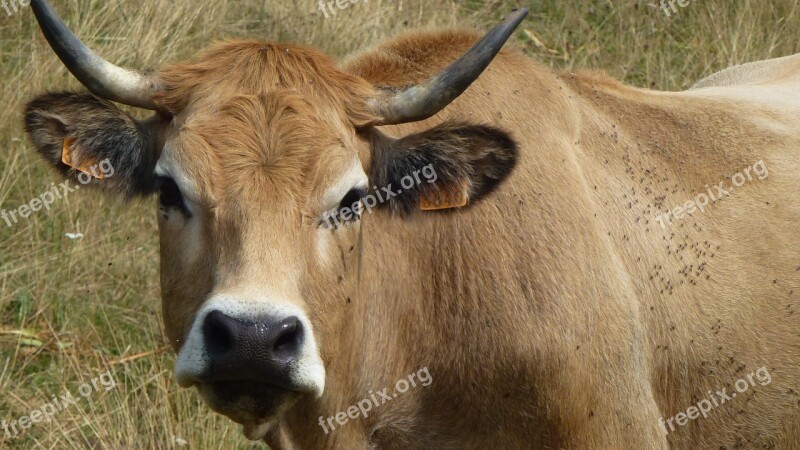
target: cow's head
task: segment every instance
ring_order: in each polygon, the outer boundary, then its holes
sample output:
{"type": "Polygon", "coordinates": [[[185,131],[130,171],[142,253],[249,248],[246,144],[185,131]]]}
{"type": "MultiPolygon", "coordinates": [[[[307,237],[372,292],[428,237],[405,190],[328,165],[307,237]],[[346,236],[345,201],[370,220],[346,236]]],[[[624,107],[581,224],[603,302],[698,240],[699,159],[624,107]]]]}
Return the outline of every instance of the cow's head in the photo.
{"type": "Polygon", "coordinates": [[[395,220],[404,220],[425,194],[466,190],[473,201],[490,192],[512,169],[517,154],[509,135],[492,127],[450,122],[410,136],[390,136],[376,127],[423,120],[436,114],[461,94],[484,70],[528,11],[517,11],[442,72],[422,84],[400,87],[379,87],[337,68],[330,60],[311,48],[256,42],[222,43],[192,62],[177,64],[151,74],[124,70],[99,58],[73,35],[44,0],[32,0],[32,7],[48,41],[69,70],[93,93],[48,93],[27,104],[25,127],[41,155],[68,176],[76,176],[74,168],[108,160],[115,174],[94,183],[129,197],[157,194],[161,249],[161,277],[164,317],[170,340],[177,352],[176,377],[182,386],[196,386],[214,409],[245,425],[252,438],[260,437],[266,424],[302,397],[313,398],[324,394],[327,367],[346,350],[340,348],[341,330],[347,328],[345,309],[357,281],[362,198],[373,193],[372,207],[385,206],[395,220]],[[136,120],[113,106],[112,101],[156,111],[147,121],[136,120]],[[388,200],[383,188],[389,185],[406,191],[388,200]],[[64,152],[70,155],[71,167],[64,163],[64,152]]]}

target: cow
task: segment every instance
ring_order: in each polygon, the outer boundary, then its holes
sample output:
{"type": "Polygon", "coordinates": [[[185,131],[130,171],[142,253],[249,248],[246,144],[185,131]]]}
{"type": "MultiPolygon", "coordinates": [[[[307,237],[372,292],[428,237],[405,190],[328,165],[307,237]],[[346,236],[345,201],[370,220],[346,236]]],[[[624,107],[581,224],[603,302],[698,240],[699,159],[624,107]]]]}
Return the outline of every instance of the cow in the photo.
{"type": "Polygon", "coordinates": [[[800,56],[732,69],[683,92],[660,92],[629,86],[598,73],[558,73],[503,45],[529,11],[518,9],[484,36],[459,30],[409,32],[339,63],[310,47],[254,40],[219,43],[192,60],[149,71],[131,71],[107,62],[79,41],[45,0],[30,3],[51,48],[90,92],[45,93],[26,104],[25,130],[40,155],[69,178],[94,161],[108,161],[115,175],[90,183],[124,198],[157,196],[163,317],[167,336],[176,353],[175,377],[180,386],[196,388],[211,409],[243,425],[245,435],[277,449],[536,448],[613,449],[715,448],[800,448],[800,68],[800,56]],[[139,121],[116,107],[114,102],[154,111],[150,118],[139,121]]]}

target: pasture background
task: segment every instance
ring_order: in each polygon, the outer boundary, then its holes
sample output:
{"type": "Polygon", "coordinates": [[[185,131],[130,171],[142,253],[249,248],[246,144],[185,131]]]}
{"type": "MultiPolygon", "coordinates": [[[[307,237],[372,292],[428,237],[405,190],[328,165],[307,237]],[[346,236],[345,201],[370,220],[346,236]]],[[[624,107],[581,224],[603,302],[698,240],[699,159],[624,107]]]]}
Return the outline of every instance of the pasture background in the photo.
{"type": "MultiPolygon", "coordinates": [[[[0,220],[0,419],[14,420],[67,390],[77,393],[78,386],[110,368],[118,384],[114,390],[98,393],[57,415],[52,423],[38,424],[12,441],[0,430],[0,448],[266,448],[244,440],[239,427],[207,410],[194,391],[178,390],[171,373],[174,357],[166,350],[160,315],[157,233],[153,198],[128,204],[82,190],[9,228],[0,220]],[[84,232],[83,240],[67,240],[65,233],[84,232]]],[[[262,38],[312,44],[340,58],[411,28],[438,26],[465,26],[485,30],[507,11],[528,1],[532,13],[511,41],[543,64],[561,70],[600,69],[633,85],[668,90],[684,89],[697,80],[729,65],[800,52],[800,0],[695,0],[668,18],[653,0],[487,0],[362,0],[329,19],[323,18],[314,0],[53,0],[53,4],[79,36],[97,52],[113,62],[134,68],[156,67],[190,57],[211,42],[227,37],[262,38]]],[[[23,133],[20,116],[26,100],[43,91],[80,88],[45,44],[28,7],[9,17],[0,9],[0,69],[3,106],[0,115],[0,209],[14,209],[36,197],[60,179],[35,156],[23,133]]]]}

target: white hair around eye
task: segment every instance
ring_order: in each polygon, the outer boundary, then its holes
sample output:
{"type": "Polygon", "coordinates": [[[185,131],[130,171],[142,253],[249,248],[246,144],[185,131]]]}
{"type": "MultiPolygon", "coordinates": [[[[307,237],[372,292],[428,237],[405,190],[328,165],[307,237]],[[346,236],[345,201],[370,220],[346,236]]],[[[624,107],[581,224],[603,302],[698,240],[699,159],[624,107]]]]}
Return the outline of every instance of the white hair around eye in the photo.
{"type": "Polygon", "coordinates": [[[345,196],[352,190],[356,189],[367,190],[368,184],[368,178],[362,167],[361,163],[358,159],[354,157],[353,162],[347,171],[343,173],[337,182],[325,191],[321,198],[321,211],[328,211],[337,207],[345,196]]]}

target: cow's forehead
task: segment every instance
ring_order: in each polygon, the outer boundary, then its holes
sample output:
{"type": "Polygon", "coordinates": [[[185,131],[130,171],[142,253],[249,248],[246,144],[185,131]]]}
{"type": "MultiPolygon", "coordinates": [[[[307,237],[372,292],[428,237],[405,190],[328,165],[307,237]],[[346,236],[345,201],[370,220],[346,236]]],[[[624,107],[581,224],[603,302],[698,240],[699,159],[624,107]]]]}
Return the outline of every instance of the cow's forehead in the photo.
{"type": "Polygon", "coordinates": [[[353,171],[362,171],[356,150],[357,137],[353,128],[321,118],[316,109],[305,100],[299,92],[288,90],[277,90],[261,95],[238,95],[229,99],[215,111],[197,111],[178,118],[169,133],[157,167],[157,174],[173,177],[193,201],[213,207],[227,201],[265,200],[265,196],[291,197],[297,201],[292,207],[303,209],[308,201],[319,200],[342,178],[354,179],[353,171]]]}
{"type": "Polygon", "coordinates": [[[178,114],[191,105],[205,109],[219,108],[229,97],[237,95],[263,95],[269,92],[285,89],[299,92],[322,113],[329,109],[345,115],[370,115],[365,100],[375,95],[375,88],[363,79],[340,70],[330,58],[316,49],[300,45],[284,44],[256,41],[229,41],[214,46],[194,59],[168,66],[158,72],[158,78],[164,87],[154,100],[166,110],[178,114]]]}
{"type": "Polygon", "coordinates": [[[157,101],[176,114],[166,137],[158,168],[178,179],[191,180],[186,184],[199,196],[198,201],[217,204],[227,196],[239,196],[266,183],[291,192],[294,197],[308,199],[316,188],[325,190],[335,183],[334,176],[351,173],[357,160],[353,157],[356,138],[354,123],[368,120],[367,99],[375,93],[372,85],[357,77],[341,71],[327,56],[310,47],[250,41],[233,41],[218,45],[193,60],[172,65],[158,73],[166,88],[157,101]]]}

